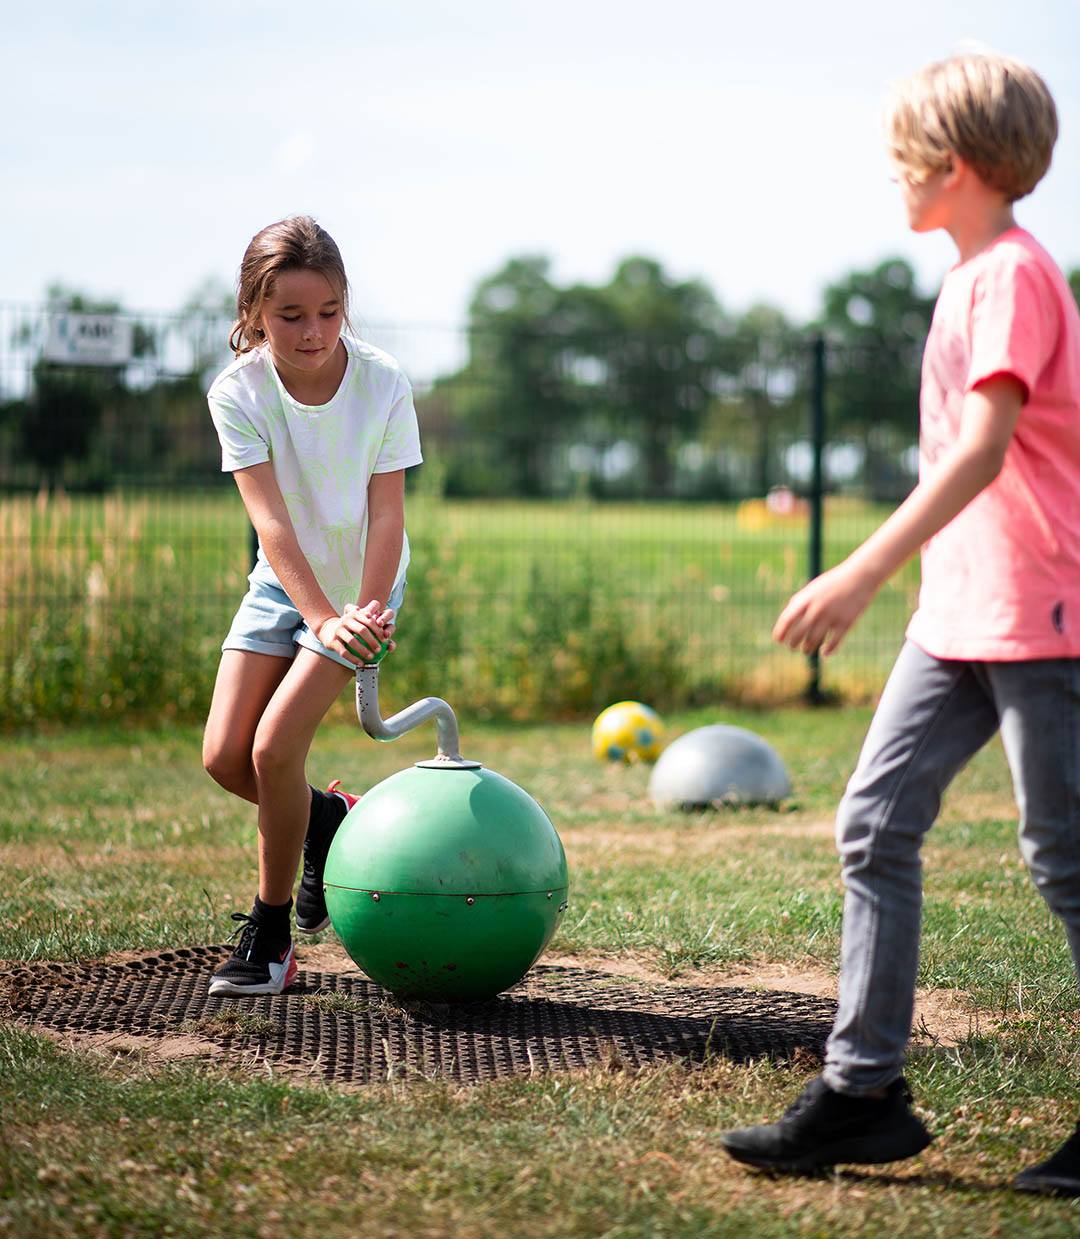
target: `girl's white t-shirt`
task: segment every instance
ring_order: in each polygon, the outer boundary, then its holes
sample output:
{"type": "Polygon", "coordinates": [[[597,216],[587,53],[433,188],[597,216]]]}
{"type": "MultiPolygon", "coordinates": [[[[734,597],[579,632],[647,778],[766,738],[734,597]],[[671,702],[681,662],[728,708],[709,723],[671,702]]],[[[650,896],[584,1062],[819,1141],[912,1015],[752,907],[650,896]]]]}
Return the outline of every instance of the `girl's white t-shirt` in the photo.
{"type": "MultiPolygon", "coordinates": [[[[208,393],[209,408],[222,448],[222,470],[229,472],[270,461],[301,548],[328,600],[340,613],[346,604],[359,602],[368,524],[367,489],[371,476],[417,465],[422,461],[417,420],[410,385],[394,358],[368,344],[342,335],[348,356],[345,373],[336,394],[327,403],[314,406],[299,404],[283,387],[266,344],[239,357],[216,377],[208,393]]],[[[404,577],[410,549],[405,537],[396,582],[404,577]]]]}

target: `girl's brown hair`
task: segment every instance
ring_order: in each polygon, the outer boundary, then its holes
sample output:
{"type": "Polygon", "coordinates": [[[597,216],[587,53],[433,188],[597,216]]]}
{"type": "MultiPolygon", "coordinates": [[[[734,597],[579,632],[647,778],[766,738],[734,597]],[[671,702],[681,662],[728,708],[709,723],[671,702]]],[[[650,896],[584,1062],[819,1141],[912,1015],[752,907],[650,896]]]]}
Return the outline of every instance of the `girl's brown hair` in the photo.
{"type": "Polygon", "coordinates": [[[348,316],[348,283],[340,251],[331,236],[309,216],[291,216],[265,227],[254,236],[245,250],[239,273],[237,292],[237,318],[229,338],[229,345],[238,356],[264,343],[265,335],[259,323],[264,302],[271,293],[276,276],[286,271],[311,270],[321,272],[338,292],[341,301],[345,325],[350,326],[348,316]]]}

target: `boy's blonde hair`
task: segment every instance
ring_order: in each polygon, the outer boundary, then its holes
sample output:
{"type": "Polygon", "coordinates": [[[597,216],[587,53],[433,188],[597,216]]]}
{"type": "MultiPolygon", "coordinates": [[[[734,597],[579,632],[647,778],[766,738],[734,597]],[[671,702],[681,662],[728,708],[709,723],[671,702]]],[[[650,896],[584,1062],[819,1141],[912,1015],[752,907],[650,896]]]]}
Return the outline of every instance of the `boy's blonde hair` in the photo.
{"type": "Polygon", "coordinates": [[[886,115],[886,134],[891,158],[905,176],[919,184],[948,166],[952,153],[964,160],[988,186],[1004,194],[1009,203],[1030,194],[1048,169],[1058,130],[1056,107],[1044,81],[1029,66],[999,53],[966,53],[930,65],[895,86],[886,115]]]}

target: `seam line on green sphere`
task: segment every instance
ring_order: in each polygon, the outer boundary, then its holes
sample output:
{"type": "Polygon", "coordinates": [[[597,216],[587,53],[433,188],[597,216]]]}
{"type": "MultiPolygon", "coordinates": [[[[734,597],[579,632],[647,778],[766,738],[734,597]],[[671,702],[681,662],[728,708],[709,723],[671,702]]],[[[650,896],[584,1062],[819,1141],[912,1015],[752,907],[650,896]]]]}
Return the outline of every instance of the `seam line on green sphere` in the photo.
{"type": "Polygon", "coordinates": [[[546,886],[530,890],[518,891],[489,891],[467,890],[450,892],[440,891],[399,891],[383,887],[377,888],[357,888],[326,882],[324,888],[365,894],[396,895],[426,898],[463,898],[470,897],[501,898],[520,895],[553,894],[568,892],[568,887],[546,886]]]}

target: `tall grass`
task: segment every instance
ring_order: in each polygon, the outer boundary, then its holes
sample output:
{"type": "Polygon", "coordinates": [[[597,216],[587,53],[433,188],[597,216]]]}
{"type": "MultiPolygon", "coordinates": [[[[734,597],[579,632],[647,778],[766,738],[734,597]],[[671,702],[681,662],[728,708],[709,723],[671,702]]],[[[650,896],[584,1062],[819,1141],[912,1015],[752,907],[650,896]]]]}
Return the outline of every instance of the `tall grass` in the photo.
{"type": "MultiPolygon", "coordinates": [[[[797,697],[807,682],[805,662],[771,645],[769,631],[780,606],[805,577],[805,529],[801,526],[742,530],[734,507],[695,505],[591,505],[587,503],[455,503],[418,496],[408,514],[413,551],[397,649],[384,677],[388,697],[403,700],[435,690],[478,716],[510,718],[583,716],[619,697],[642,697],[663,710],[715,700],[773,702],[797,697]]],[[[0,500],[0,726],[10,729],[45,722],[118,718],[196,718],[206,711],[223,635],[244,591],[250,553],[246,520],[235,494],[16,497],[0,500]]],[[[909,574],[877,602],[843,657],[829,668],[827,686],[853,700],[875,693],[899,642],[915,579],[909,574]]],[[[833,505],[829,557],[834,560],[875,522],[879,513],[833,505]]]]}

